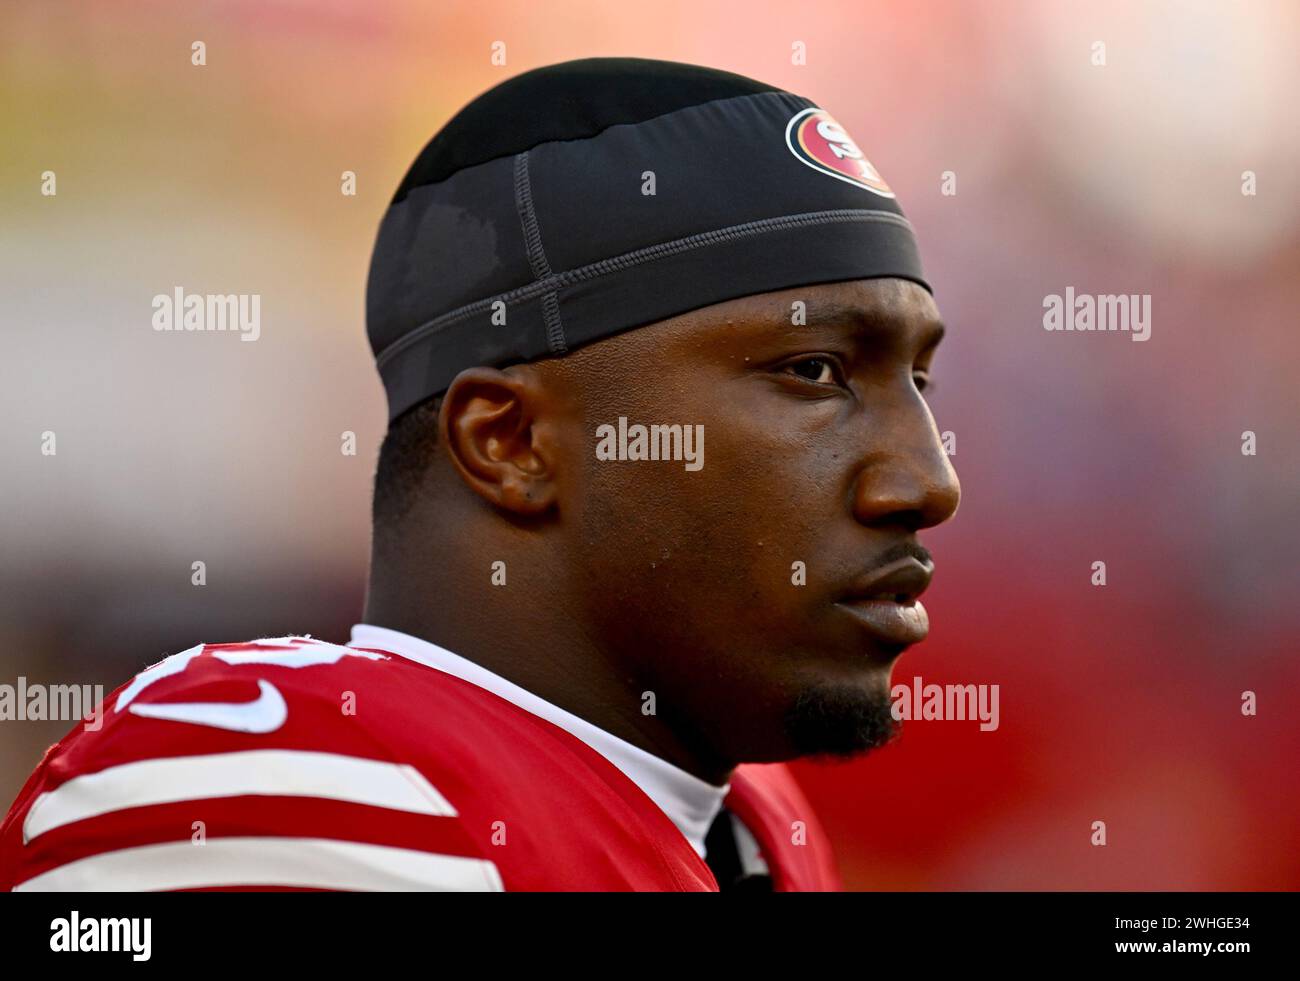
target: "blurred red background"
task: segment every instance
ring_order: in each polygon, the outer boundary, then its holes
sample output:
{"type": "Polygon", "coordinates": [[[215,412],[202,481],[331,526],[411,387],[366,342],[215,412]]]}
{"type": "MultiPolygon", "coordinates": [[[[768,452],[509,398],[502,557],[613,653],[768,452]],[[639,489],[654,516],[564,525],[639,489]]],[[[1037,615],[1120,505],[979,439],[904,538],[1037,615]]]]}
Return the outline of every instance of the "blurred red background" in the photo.
{"type": "MultiPolygon", "coordinates": [[[[369,486],[385,411],[363,332],[364,279],[374,233],[387,200],[417,149],[463,104],[504,77],[567,58],[629,54],[708,64],[782,85],[831,109],[889,181],[912,220],[950,332],[936,363],[938,424],[954,433],[964,498],[957,520],[924,538],[937,560],[931,639],[901,659],[895,681],[1000,684],[1000,728],[982,733],[975,722],[910,722],[899,743],[851,765],[795,767],[834,838],[847,885],[869,889],[1275,889],[1300,887],[1300,669],[1297,665],[1297,314],[1300,303],[1300,131],[1294,120],[1300,11],[1293,3],[757,3],[251,3],[5,6],[0,34],[0,270],[5,310],[0,542],[0,681],[117,684],[144,665],[195,643],[299,632],[341,641],[360,612],[366,572],[369,486]],[[180,284],[192,292],[261,292],[263,333],[256,345],[217,335],[178,339],[150,329],[150,297],[180,284]],[[1042,298],[1070,286],[1080,292],[1152,294],[1152,338],[1043,331],[1042,298]],[[42,431],[58,432],[58,457],[39,455],[42,431]],[[358,456],[339,454],[341,431],[358,433],[358,456]],[[43,171],[57,172],[57,197],[38,193],[43,171]],[[189,584],[195,559],[208,563],[208,586],[189,584]],[[338,193],[343,170],[357,173],[357,196],[338,193]],[[1108,585],[1091,586],[1091,563],[1106,561],[1108,585]],[[1258,716],[1241,715],[1244,690],[1258,693],[1258,716]],[[1107,822],[1107,847],[1089,843],[1096,820],[1107,822]],[[193,41],[207,44],[207,65],[190,65],[193,41]],[[1244,430],[1257,433],[1258,455],[1241,454],[1244,430]],[[489,61],[494,41],[506,42],[506,66],[489,61]],[[1242,195],[1243,171],[1256,174],[1257,195],[1242,195]],[[956,195],[940,193],[943,173],[956,175],[956,195]]],[[[66,723],[0,722],[0,794],[7,802],[66,723]]]]}

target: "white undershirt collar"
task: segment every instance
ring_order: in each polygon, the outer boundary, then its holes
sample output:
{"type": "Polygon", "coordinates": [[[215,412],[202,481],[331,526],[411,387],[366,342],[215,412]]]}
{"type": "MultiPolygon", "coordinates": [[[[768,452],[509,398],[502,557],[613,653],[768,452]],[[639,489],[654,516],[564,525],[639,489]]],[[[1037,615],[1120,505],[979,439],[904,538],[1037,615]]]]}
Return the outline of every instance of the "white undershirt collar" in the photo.
{"type": "Polygon", "coordinates": [[[673,822],[700,856],[704,855],[704,837],[722,806],[730,785],[715,786],[547,701],[475,663],[434,644],[402,632],[367,624],[357,624],[352,627],[351,646],[388,651],[452,675],[493,693],[519,707],[562,728],[601,754],[641,788],[673,822]]]}

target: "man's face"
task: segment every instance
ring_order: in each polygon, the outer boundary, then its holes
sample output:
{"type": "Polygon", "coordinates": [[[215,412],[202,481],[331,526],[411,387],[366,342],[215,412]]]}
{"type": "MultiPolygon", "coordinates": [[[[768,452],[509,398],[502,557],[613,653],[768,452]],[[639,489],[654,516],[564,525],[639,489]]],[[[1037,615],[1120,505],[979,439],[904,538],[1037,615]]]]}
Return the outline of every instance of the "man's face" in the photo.
{"type": "Polygon", "coordinates": [[[923,395],[942,330],[931,294],[907,280],[854,281],[786,290],[729,301],[601,341],[555,362],[571,384],[558,424],[578,457],[564,460],[558,502],[573,574],[568,597],[596,643],[627,676],[639,712],[644,692],[654,692],[655,711],[684,740],[736,762],[784,759],[810,753],[859,751],[884,740],[893,730],[887,703],[892,665],[903,649],[922,638],[928,624],[916,597],[928,584],[931,565],[915,534],[953,516],[960,488],[923,395]],[[598,460],[599,426],[618,426],[622,416],[627,425],[703,427],[703,467],[689,470],[685,460],[598,460]]]}

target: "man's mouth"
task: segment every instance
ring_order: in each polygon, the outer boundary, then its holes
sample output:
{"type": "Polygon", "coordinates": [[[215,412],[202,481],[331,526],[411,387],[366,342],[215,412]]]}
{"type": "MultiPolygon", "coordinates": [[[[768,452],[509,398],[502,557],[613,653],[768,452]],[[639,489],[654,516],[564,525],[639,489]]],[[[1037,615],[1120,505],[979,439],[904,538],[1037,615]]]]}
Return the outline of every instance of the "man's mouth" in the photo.
{"type": "Polygon", "coordinates": [[[928,614],[918,599],[928,586],[933,574],[933,564],[913,557],[906,557],[875,569],[858,579],[836,603],[852,615],[877,639],[889,645],[906,646],[924,640],[929,630],[928,614]]]}

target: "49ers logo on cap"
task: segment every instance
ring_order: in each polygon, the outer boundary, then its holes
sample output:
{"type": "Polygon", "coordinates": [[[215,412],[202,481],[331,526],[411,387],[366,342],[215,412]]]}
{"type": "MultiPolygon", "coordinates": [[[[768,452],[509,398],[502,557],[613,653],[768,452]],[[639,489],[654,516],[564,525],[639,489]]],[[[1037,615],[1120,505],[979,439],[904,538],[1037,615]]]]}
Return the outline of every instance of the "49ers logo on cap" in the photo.
{"type": "Polygon", "coordinates": [[[811,106],[796,114],[787,124],[786,141],[792,153],[805,164],[831,176],[885,197],[894,198],[895,194],[845,131],[826,111],[811,106]]]}

